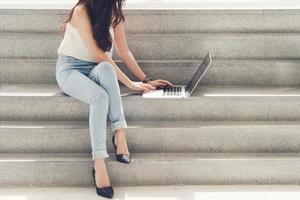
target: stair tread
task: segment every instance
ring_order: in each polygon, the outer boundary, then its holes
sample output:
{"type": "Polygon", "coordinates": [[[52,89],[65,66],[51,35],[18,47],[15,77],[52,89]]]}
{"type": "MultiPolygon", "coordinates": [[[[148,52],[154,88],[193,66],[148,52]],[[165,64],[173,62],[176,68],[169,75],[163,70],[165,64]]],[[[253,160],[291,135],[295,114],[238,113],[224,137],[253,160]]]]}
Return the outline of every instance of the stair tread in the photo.
{"type": "MultiPolygon", "coordinates": [[[[223,38],[237,38],[235,37],[244,38],[254,37],[255,38],[259,36],[259,37],[270,36],[270,37],[275,36],[300,36],[300,32],[237,32],[205,33],[195,33],[191,32],[193,33],[128,33],[128,35],[141,36],[147,36],[152,37],[150,36],[156,37],[160,36],[175,37],[182,36],[180,37],[187,36],[199,36],[207,38],[214,38],[218,37],[223,38]]],[[[37,35],[40,37],[47,37],[52,36],[57,37],[57,39],[61,38],[61,35],[55,32],[0,32],[1,37],[20,37],[28,35],[37,35]]]]}
{"type": "MultiPolygon", "coordinates": [[[[234,13],[238,12],[251,13],[258,13],[269,12],[271,13],[277,10],[282,10],[286,12],[292,10],[296,10],[300,8],[300,6],[298,2],[294,0],[287,0],[283,2],[275,0],[271,1],[255,1],[253,0],[244,2],[242,1],[223,2],[215,1],[195,1],[193,0],[181,2],[182,1],[170,1],[156,0],[155,2],[141,1],[128,1],[124,8],[125,12],[150,13],[158,13],[165,12],[173,14],[178,14],[190,11],[190,12],[194,13],[199,12],[205,12],[213,11],[220,14],[225,13],[234,13]]],[[[39,10],[43,10],[43,13],[57,13],[65,12],[73,7],[74,1],[58,1],[54,4],[52,0],[44,0],[43,2],[36,0],[32,0],[26,3],[15,1],[9,0],[11,1],[0,1],[0,8],[4,10],[11,10],[21,12],[20,9],[24,12],[30,12],[27,10],[34,10],[29,13],[36,12],[42,12],[39,10]]]]}
{"type": "MultiPolygon", "coordinates": [[[[243,159],[248,160],[281,160],[300,159],[300,153],[131,153],[133,160],[141,161],[154,160],[160,161],[185,160],[230,160],[234,159],[243,160],[243,159]]],[[[50,161],[91,161],[91,154],[52,154],[44,153],[42,154],[0,154],[0,162],[26,162],[43,161],[41,162],[50,161]]],[[[114,160],[114,154],[109,154],[110,156],[107,160],[114,160]]]]}
{"type": "MultiPolygon", "coordinates": [[[[300,58],[290,59],[278,58],[280,59],[261,59],[257,58],[247,59],[239,59],[233,58],[229,59],[219,58],[214,58],[214,62],[222,62],[226,61],[239,62],[243,61],[246,62],[250,62],[254,63],[261,62],[271,63],[275,62],[279,63],[281,62],[296,63],[300,63],[300,58]]],[[[52,64],[56,62],[57,58],[39,58],[31,57],[33,58],[28,57],[24,58],[20,57],[15,57],[17,58],[1,58],[0,62],[2,63],[21,62],[48,62],[52,64]]],[[[140,63],[198,63],[200,62],[198,61],[202,59],[176,59],[177,60],[171,59],[161,59],[157,60],[139,59],[141,60],[136,60],[140,63]]],[[[118,59],[114,59],[115,63],[122,62],[122,61],[118,59]]]]}
{"type": "MultiPolygon", "coordinates": [[[[280,1],[273,1],[271,4],[270,1],[263,1],[258,3],[257,1],[247,1],[246,4],[243,2],[228,2],[224,3],[220,2],[201,1],[203,2],[191,1],[184,2],[178,1],[165,1],[159,0],[161,1],[155,1],[155,3],[150,3],[146,1],[138,2],[140,1],[129,1],[125,8],[130,10],[133,9],[139,10],[140,9],[144,10],[145,9],[155,10],[156,9],[162,10],[179,9],[196,9],[205,10],[209,9],[216,10],[220,9],[229,10],[242,10],[246,8],[249,9],[294,9],[300,7],[296,1],[292,0],[284,1],[284,4],[280,1]]],[[[70,9],[73,4],[73,1],[69,1],[53,4],[53,2],[48,0],[42,3],[36,0],[32,0],[28,3],[23,3],[15,4],[14,1],[5,1],[0,4],[0,8],[13,9],[48,9],[54,10],[61,9],[70,9]]]]}
{"type": "MultiPolygon", "coordinates": [[[[136,129],[137,128],[185,128],[183,129],[190,128],[203,128],[218,127],[222,128],[231,127],[265,127],[263,128],[270,127],[300,127],[300,121],[228,121],[224,122],[214,121],[184,121],[180,120],[168,121],[155,120],[149,121],[142,120],[140,121],[128,121],[128,128],[136,129]]],[[[67,129],[84,129],[88,128],[88,122],[84,121],[1,121],[0,129],[3,128],[14,129],[12,128],[33,129],[62,129],[60,128],[67,129]]]]}
{"type": "MultiPolygon", "coordinates": [[[[300,33],[248,33],[242,34],[238,33],[228,34],[192,33],[177,34],[175,33],[170,34],[150,33],[148,34],[140,33],[128,34],[129,46],[135,56],[138,60],[143,59],[159,60],[162,59],[200,59],[210,51],[214,58],[232,58],[239,59],[244,58],[253,59],[298,59],[300,56],[297,50],[300,37],[300,33]],[[159,52],[152,50],[156,48],[163,49],[159,52]],[[182,48],[187,46],[189,47],[182,53],[182,48]],[[173,43],[175,39],[177,42],[173,43]],[[295,48],[288,48],[291,46],[295,48]]],[[[59,34],[36,33],[11,33],[0,33],[1,43],[3,47],[0,52],[0,57],[5,58],[57,58],[57,48],[62,38],[59,34]]],[[[117,53],[114,53],[113,58],[118,59],[117,53]]]]}
{"type": "MultiPolygon", "coordinates": [[[[272,86],[264,87],[250,87],[228,86],[202,86],[198,87],[192,95],[191,98],[204,97],[273,97],[287,96],[294,97],[300,97],[300,87],[276,87],[272,86]]],[[[38,97],[65,97],[57,85],[20,85],[10,84],[6,85],[4,84],[0,86],[0,96],[4,96],[8,97],[15,96],[25,96],[29,97],[33,96],[38,97]]],[[[121,85],[121,93],[124,94],[130,92],[127,88],[121,85]]]]}

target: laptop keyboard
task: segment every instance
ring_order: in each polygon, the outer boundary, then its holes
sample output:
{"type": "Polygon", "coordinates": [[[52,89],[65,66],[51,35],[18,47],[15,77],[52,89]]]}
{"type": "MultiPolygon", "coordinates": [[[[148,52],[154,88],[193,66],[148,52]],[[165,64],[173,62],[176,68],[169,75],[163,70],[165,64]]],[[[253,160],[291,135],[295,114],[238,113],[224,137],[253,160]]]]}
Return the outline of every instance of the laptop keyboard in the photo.
{"type": "Polygon", "coordinates": [[[182,87],[180,86],[177,86],[173,87],[169,87],[163,88],[163,96],[180,96],[182,93],[182,87]]]}

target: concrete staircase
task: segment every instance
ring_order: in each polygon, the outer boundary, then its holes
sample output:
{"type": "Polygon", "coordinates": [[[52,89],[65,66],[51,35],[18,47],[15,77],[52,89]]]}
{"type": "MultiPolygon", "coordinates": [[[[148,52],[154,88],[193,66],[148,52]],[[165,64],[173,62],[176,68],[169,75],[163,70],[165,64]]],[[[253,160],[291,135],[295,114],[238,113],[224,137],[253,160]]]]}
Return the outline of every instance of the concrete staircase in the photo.
{"type": "MultiPolygon", "coordinates": [[[[118,186],[150,185],[215,184],[300,184],[300,23],[300,10],[126,10],[128,40],[131,49],[144,71],[155,77],[164,78],[184,85],[208,51],[213,54],[214,63],[192,97],[186,100],[159,100],[143,99],[139,96],[122,97],[128,126],[127,133],[129,148],[134,157],[131,165],[124,165],[114,161],[114,155],[110,154],[107,164],[112,184],[118,186]]],[[[61,93],[55,81],[56,50],[62,37],[57,28],[67,12],[66,10],[0,10],[0,71],[1,85],[0,108],[0,187],[25,186],[92,186],[90,144],[88,125],[88,105],[82,103],[61,93]]],[[[112,154],[111,131],[108,127],[107,147],[112,154]]],[[[114,57],[129,77],[133,78],[116,55],[114,57]]],[[[122,93],[129,91],[122,85],[122,93]]]]}

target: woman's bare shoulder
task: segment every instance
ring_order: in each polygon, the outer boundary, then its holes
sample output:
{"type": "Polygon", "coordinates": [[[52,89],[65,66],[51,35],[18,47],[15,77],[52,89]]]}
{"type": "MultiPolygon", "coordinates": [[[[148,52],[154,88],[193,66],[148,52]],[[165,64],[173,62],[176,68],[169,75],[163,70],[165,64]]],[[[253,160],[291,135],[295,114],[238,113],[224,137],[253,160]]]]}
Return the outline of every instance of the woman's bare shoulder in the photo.
{"type": "Polygon", "coordinates": [[[77,5],[74,9],[74,14],[80,14],[78,15],[87,14],[87,10],[86,6],[79,4],[81,5],[77,5]]]}
{"type": "Polygon", "coordinates": [[[74,9],[71,21],[71,24],[74,25],[78,23],[82,22],[83,19],[85,21],[87,18],[88,20],[87,8],[83,5],[77,5],[74,9]]]}

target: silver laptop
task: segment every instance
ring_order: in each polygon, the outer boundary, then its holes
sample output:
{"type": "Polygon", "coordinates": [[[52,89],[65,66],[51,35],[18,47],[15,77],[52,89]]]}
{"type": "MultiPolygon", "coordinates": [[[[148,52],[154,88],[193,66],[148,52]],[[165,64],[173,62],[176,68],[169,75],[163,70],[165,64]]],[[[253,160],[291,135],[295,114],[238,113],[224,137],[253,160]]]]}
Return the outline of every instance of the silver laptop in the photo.
{"type": "Polygon", "coordinates": [[[188,98],[192,93],[204,75],[207,70],[210,66],[212,62],[211,56],[209,52],[208,54],[205,58],[202,63],[192,77],[188,84],[184,86],[185,85],[176,85],[173,87],[166,87],[161,89],[157,89],[149,92],[144,92],[142,96],[144,97],[142,98],[188,98]]]}

